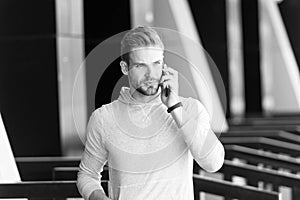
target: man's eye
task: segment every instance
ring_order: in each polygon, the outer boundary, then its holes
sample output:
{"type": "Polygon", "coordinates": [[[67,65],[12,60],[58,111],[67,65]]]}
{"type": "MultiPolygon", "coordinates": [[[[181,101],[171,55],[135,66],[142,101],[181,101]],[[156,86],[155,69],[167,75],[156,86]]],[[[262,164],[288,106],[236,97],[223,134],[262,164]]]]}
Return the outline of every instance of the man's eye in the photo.
{"type": "Polygon", "coordinates": [[[145,65],[139,64],[138,64],[137,63],[136,68],[141,68],[145,65]]]}
{"type": "Polygon", "coordinates": [[[159,61],[156,61],[155,64],[157,65],[159,65],[163,62],[159,61]]]}

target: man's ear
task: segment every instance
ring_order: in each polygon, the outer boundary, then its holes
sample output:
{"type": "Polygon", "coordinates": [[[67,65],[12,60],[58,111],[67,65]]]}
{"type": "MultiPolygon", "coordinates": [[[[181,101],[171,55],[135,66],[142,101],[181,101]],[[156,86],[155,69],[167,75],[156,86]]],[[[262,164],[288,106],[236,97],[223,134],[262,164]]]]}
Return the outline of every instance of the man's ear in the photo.
{"type": "Polygon", "coordinates": [[[124,75],[128,75],[128,66],[126,62],[124,61],[120,61],[121,70],[124,75]]]}

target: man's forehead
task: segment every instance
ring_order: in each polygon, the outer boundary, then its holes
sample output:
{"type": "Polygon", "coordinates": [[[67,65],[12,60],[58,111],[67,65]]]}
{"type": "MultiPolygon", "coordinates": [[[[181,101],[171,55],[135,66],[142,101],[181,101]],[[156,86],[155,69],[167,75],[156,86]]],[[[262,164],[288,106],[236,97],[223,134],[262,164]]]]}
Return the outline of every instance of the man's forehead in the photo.
{"type": "Polygon", "coordinates": [[[149,62],[156,61],[163,58],[163,49],[162,49],[158,47],[141,47],[143,48],[139,48],[133,49],[130,53],[130,58],[135,61],[145,62],[149,62]]]}
{"type": "Polygon", "coordinates": [[[142,47],[138,47],[131,49],[131,51],[146,50],[160,51],[164,51],[163,50],[161,47],[157,46],[146,46],[142,47]]]}

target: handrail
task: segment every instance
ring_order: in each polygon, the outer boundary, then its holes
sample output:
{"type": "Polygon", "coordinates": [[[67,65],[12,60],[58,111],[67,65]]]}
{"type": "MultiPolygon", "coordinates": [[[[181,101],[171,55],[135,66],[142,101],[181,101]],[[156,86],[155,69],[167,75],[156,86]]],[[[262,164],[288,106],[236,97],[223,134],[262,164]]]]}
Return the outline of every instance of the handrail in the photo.
{"type": "MultiPolygon", "coordinates": [[[[0,186],[0,198],[54,198],[81,197],[80,193],[79,193],[76,185],[76,181],[38,181],[34,182],[28,181],[28,182],[6,183],[1,183],[0,186]]],[[[108,184],[108,181],[102,181],[101,184],[103,188],[107,188],[108,184]]]]}

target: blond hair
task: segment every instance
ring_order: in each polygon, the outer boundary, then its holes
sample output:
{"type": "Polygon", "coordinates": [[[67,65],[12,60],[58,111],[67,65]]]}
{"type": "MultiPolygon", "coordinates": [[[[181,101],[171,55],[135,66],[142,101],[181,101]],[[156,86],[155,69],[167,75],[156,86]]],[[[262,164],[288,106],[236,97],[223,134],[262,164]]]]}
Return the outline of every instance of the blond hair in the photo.
{"type": "Polygon", "coordinates": [[[164,45],[160,37],[156,31],[153,28],[145,26],[139,26],[127,32],[121,41],[121,56],[122,60],[129,64],[129,53],[133,50],[138,48],[147,47],[157,47],[163,50],[164,50],[164,45]]]}

